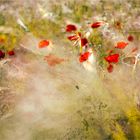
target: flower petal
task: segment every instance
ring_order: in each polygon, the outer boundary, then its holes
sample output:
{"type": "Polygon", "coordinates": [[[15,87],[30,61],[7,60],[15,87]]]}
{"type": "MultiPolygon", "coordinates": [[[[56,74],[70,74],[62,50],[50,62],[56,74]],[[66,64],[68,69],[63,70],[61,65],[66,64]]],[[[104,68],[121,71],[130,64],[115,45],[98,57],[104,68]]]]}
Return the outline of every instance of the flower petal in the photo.
{"type": "Polygon", "coordinates": [[[79,58],[79,61],[82,62],[86,61],[90,55],[90,52],[86,52],[82,54],[81,54],[79,58]]]}
{"type": "Polygon", "coordinates": [[[118,42],[116,48],[120,49],[124,49],[128,44],[129,43],[123,42],[118,42]]]}
{"type": "Polygon", "coordinates": [[[5,57],[5,53],[4,52],[0,50],[0,59],[4,58],[5,57]]]}
{"type": "Polygon", "coordinates": [[[66,32],[70,32],[78,30],[76,29],[78,28],[74,25],[70,24],[66,26],[66,32]]]}
{"type": "Polygon", "coordinates": [[[72,35],[74,36],[68,36],[68,38],[70,41],[74,41],[78,39],[78,36],[76,35],[72,35]]]}
{"type": "Polygon", "coordinates": [[[119,54],[112,54],[114,55],[110,55],[106,57],[105,56],[105,60],[110,63],[118,63],[119,59],[119,54]]]}
{"type": "Polygon", "coordinates": [[[96,22],[92,24],[91,27],[93,28],[97,28],[101,26],[102,22],[96,22]]]}
{"type": "Polygon", "coordinates": [[[15,55],[15,52],[12,50],[8,52],[9,57],[10,56],[15,55]]]}
{"type": "Polygon", "coordinates": [[[108,65],[107,69],[109,73],[113,72],[113,65],[109,64],[109,67],[108,65]]]}
{"type": "Polygon", "coordinates": [[[128,39],[128,41],[132,42],[134,39],[135,38],[131,35],[129,35],[127,39],[128,39]]]}
{"type": "Polygon", "coordinates": [[[88,44],[88,40],[85,38],[81,38],[81,46],[84,46],[88,44]]]}
{"type": "Polygon", "coordinates": [[[39,42],[39,46],[37,47],[42,48],[47,47],[50,43],[48,40],[43,40],[39,42]]]}

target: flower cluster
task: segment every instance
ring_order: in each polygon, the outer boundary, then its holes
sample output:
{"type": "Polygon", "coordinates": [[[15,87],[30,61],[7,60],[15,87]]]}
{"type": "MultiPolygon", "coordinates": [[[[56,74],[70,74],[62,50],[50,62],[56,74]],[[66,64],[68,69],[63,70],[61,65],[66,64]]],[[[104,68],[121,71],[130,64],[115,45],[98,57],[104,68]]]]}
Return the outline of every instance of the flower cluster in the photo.
{"type": "MultiPolygon", "coordinates": [[[[126,57],[124,52],[123,49],[125,49],[128,45],[129,47],[129,42],[132,42],[134,39],[135,38],[131,35],[128,36],[126,41],[121,40],[116,42],[113,47],[108,47],[103,44],[102,37],[102,28],[106,26],[106,23],[97,21],[98,22],[95,22],[90,25],[88,32],[83,31],[81,28],[79,30],[76,25],[70,24],[67,25],[65,31],[66,29],[67,35],[68,33],[67,39],[73,42],[73,46],[76,48],[78,48],[79,59],[80,63],[86,63],[84,62],[92,63],[92,62],[88,60],[92,60],[93,62],[93,59],[90,59],[91,55],[93,55],[94,56],[96,60],[96,64],[99,66],[103,67],[103,69],[108,69],[106,70],[110,73],[113,72],[114,65],[120,64],[122,59],[126,57]],[[97,32],[99,32],[100,35],[96,36],[93,35],[97,32]],[[100,42],[96,40],[101,40],[100,42]],[[100,43],[95,43],[98,42],[100,43]]],[[[132,50],[137,51],[135,48],[132,50]]]]}

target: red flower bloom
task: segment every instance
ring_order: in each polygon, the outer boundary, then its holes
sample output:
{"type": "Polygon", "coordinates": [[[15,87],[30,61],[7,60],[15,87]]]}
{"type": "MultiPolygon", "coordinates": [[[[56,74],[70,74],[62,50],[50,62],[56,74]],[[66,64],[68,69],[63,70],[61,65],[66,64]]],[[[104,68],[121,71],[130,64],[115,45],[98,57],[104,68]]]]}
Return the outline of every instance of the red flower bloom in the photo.
{"type": "Polygon", "coordinates": [[[68,38],[70,41],[74,41],[78,39],[79,37],[76,35],[72,35],[74,36],[68,36],[68,38]]]}
{"type": "Polygon", "coordinates": [[[70,41],[74,41],[79,39],[81,37],[81,33],[79,32],[75,35],[69,36],[67,37],[70,41]]]}
{"type": "Polygon", "coordinates": [[[0,59],[1,59],[5,57],[5,53],[0,50],[0,59]]]}
{"type": "Polygon", "coordinates": [[[128,44],[129,43],[123,42],[118,42],[116,48],[120,49],[124,49],[128,44]]]}
{"type": "Polygon", "coordinates": [[[110,63],[118,63],[119,59],[119,54],[112,54],[114,55],[110,55],[106,57],[105,56],[105,60],[110,63]]]}
{"type": "Polygon", "coordinates": [[[109,73],[113,72],[113,65],[109,64],[109,67],[108,65],[107,69],[109,73]]]}
{"type": "Polygon", "coordinates": [[[102,23],[100,22],[96,22],[91,25],[92,28],[96,28],[100,27],[102,23]]]}
{"type": "Polygon", "coordinates": [[[42,48],[47,47],[50,43],[48,40],[43,40],[39,42],[39,46],[37,47],[42,48]]]}
{"type": "Polygon", "coordinates": [[[8,54],[10,56],[15,55],[15,53],[12,49],[12,51],[9,51],[8,54]]]}
{"type": "Polygon", "coordinates": [[[135,38],[131,35],[129,35],[127,39],[128,39],[128,41],[132,42],[134,39],[135,38]]]}
{"type": "Polygon", "coordinates": [[[86,52],[82,54],[81,54],[79,58],[79,61],[82,62],[86,61],[90,55],[90,52],[86,52]]]}
{"type": "Polygon", "coordinates": [[[78,30],[76,29],[78,28],[74,25],[70,24],[66,26],[66,32],[70,32],[78,30]]]}
{"type": "Polygon", "coordinates": [[[88,40],[86,38],[82,38],[81,41],[81,46],[84,46],[88,44],[88,40]]]}

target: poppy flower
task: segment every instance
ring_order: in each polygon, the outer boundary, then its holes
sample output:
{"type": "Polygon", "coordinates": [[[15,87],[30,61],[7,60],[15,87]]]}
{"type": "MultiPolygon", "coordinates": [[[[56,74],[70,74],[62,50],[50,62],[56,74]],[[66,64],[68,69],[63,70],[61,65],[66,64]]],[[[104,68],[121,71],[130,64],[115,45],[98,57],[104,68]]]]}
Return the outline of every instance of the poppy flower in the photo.
{"type": "Polygon", "coordinates": [[[66,32],[70,32],[78,30],[76,29],[78,28],[74,25],[70,24],[66,26],[66,32]]]}
{"type": "Polygon", "coordinates": [[[113,54],[111,55],[110,55],[106,57],[105,58],[106,61],[110,63],[118,63],[119,59],[119,54],[113,54]]]}
{"type": "Polygon", "coordinates": [[[108,65],[107,69],[109,73],[113,72],[113,65],[109,64],[109,67],[108,65]]]}
{"type": "Polygon", "coordinates": [[[66,37],[71,41],[75,41],[77,40],[81,37],[81,33],[79,32],[75,35],[70,36],[66,37]]]}
{"type": "Polygon", "coordinates": [[[88,44],[88,40],[86,38],[82,38],[81,41],[81,46],[84,46],[88,44]]]}
{"type": "Polygon", "coordinates": [[[102,22],[96,22],[92,24],[91,27],[93,28],[97,28],[101,26],[102,22]]]}
{"type": "Polygon", "coordinates": [[[50,43],[48,40],[42,40],[41,42],[40,40],[38,47],[41,48],[47,47],[50,43]]]}
{"type": "Polygon", "coordinates": [[[74,36],[68,36],[68,38],[70,41],[74,41],[78,39],[79,37],[76,35],[72,35],[74,36]]]}
{"type": "Polygon", "coordinates": [[[81,54],[79,58],[79,60],[81,63],[87,60],[90,55],[90,52],[86,52],[82,54],[81,54]]]}
{"type": "Polygon", "coordinates": [[[11,56],[15,55],[15,52],[12,50],[8,52],[8,55],[11,56]]]}
{"type": "Polygon", "coordinates": [[[123,42],[118,42],[116,47],[114,48],[123,49],[128,45],[128,43],[121,41],[123,42]]]}
{"type": "Polygon", "coordinates": [[[0,50],[0,59],[4,58],[5,57],[5,53],[4,52],[0,50]]]}
{"type": "Polygon", "coordinates": [[[132,42],[134,39],[135,38],[131,35],[129,35],[127,39],[128,39],[128,41],[132,42]]]}

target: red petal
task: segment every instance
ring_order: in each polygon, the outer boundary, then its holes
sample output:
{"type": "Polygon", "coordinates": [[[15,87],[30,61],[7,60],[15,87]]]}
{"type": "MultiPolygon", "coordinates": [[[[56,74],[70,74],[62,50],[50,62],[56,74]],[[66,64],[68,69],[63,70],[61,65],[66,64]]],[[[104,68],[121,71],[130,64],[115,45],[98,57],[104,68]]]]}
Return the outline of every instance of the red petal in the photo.
{"type": "Polygon", "coordinates": [[[83,46],[87,45],[88,41],[86,38],[82,38],[81,41],[81,46],[83,46]]]}
{"type": "Polygon", "coordinates": [[[0,50],[0,59],[5,57],[5,53],[0,50]]]}
{"type": "Polygon", "coordinates": [[[48,40],[43,40],[39,42],[39,46],[37,47],[42,48],[47,47],[50,43],[48,40]]]}
{"type": "Polygon", "coordinates": [[[118,42],[116,48],[120,49],[124,49],[128,44],[129,43],[123,42],[118,42]]]}
{"type": "Polygon", "coordinates": [[[92,28],[96,28],[100,27],[102,23],[100,22],[96,22],[91,25],[92,28]]]}
{"type": "Polygon", "coordinates": [[[9,51],[8,54],[10,56],[15,55],[15,52],[13,51],[9,51]]]}
{"type": "Polygon", "coordinates": [[[86,61],[90,55],[90,53],[88,52],[84,52],[86,53],[81,54],[79,58],[79,61],[82,62],[86,61]]]}
{"type": "Polygon", "coordinates": [[[114,55],[110,55],[106,57],[105,56],[105,60],[110,63],[118,63],[119,59],[119,54],[112,54],[114,55]]]}
{"type": "Polygon", "coordinates": [[[128,39],[128,41],[132,42],[134,39],[135,38],[131,35],[129,35],[127,39],[128,39]]]}
{"type": "Polygon", "coordinates": [[[107,69],[109,73],[113,72],[113,65],[110,64],[107,68],[107,69]]]}
{"type": "Polygon", "coordinates": [[[71,41],[79,39],[78,38],[78,36],[74,35],[73,36],[69,36],[68,39],[71,41]]]}
{"type": "Polygon", "coordinates": [[[70,32],[78,30],[76,29],[78,28],[74,25],[70,24],[66,26],[66,32],[70,32]]]}

